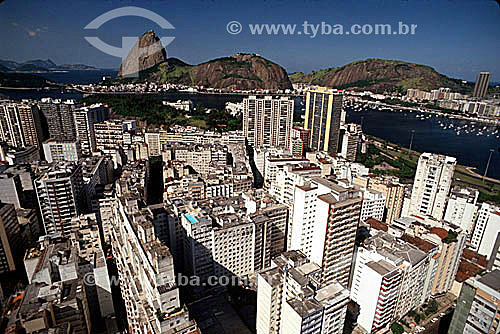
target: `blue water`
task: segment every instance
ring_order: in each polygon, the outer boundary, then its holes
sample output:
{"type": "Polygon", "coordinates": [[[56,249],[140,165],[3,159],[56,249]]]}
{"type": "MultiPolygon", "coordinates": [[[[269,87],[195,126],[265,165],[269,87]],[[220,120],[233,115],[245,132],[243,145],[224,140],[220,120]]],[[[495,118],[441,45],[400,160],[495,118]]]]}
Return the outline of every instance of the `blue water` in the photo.
{"type": "Polygon", "coordinates": [[[77,84],[83,84],[96,83],[102,80],[103,77],[106,76],[116,77],[118,71],[111,69],[103,69],[101,70],[76,70],[65,72],[56,72],[40,73],[36,73],[36,75],[43,77],[46,79],[59,83],[68,84],[72,83],[77,84]]]}
{"type": "MultiPolygon", "coordinates": [[[[370,111],[353,112],[348,110],[347,121],[361,124],[362,118],[363,132],[406,147],[410,146],[411,134],[415,130],[412,147],[415,151],[437,153],[456,157],[459,164],[475,167],[480,174],[484,173],[491,148],[493,150],[487,176],[500,179],[500,139],[490,133],[496,133],[498,127],[487,126],[482,135],[478,135],[477,129],[467,134],[463,129],[458,136],[455,129],[466,125],[470,128],[470,121],[451,119],[435,116],[424,120],[416,118],[423,113],[370,111]],[[439,126],[439,122],[445,123],[446,130],[439,126]],[[453,124],[453,128],[449,128],[449,124],[453,124]]],[[[482,129],[485,125],[477,123],[474,127],[482,129]]]]}

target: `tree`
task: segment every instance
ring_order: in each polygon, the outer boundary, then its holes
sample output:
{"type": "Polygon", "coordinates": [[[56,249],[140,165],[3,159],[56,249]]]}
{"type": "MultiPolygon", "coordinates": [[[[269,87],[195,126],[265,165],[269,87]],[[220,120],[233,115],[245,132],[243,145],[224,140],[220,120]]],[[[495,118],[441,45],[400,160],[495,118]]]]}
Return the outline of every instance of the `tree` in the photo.
{"type": "Polygon", "coordinates": [[[393,334],[402,334],[404,333],[404,329],[402,325],[396,322],[391,325],[391,330],[393,334]]]}
{"type": "Polygon", "coordinates": [[[433,314],[437,312],[439,308],[439,306],[437,302],[433,299],[432,298],[429,302],[427,309],[427,310],[429,314],[433,314]]]}

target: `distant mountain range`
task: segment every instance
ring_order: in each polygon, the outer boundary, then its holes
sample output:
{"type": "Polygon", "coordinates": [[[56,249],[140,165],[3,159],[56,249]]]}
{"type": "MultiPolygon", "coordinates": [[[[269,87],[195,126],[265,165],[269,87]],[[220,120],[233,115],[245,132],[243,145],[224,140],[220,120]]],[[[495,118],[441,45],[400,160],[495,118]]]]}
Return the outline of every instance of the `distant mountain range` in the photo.
{"type": "Polygon", "coordinates": [[[31,60],[24,62],[19,62],[8,60],[0,60],[0,72],[31,72],[29,73],[38,72],[67,71],[70,70],[99,70],[92,66],[81,64],[70,64],[56,65],[53,61],[49,59],[45,60],[35,59],[37,60],[31,60]]]}
{"type": "Polygon", "coordinates": [[[473,83],[457,79],[438,73],[433,67],[396,60],[390,60],[371,58],[357,61],[338,67],[333,67],[309,73],[296,72],[288,75],[281,66],[256,54],[246,54],[240,53],[227,57],[213,59],[197,65],[190,65],[176,58],[167,58],[164,48],[158,45],[159,39],[153,31],[147,31],[138,41],[122,64],[116,82],[138,82],[151,81],[156,82],[203,86],[212,88],[249,90],[254,89],[284,89],[291,88],[293,83],[300,83],[340,89],[363,90],[369,90],[375,92],[386,92],[397,91],[405,94],[407,89],[414,88],[428,91],[442,87],[450,87],[452,91],[467,94],[472,93],[473,83]],[[139,66],[137,67],[138,48],[150,48],[150,54],[139,58],[139,66]],[[129,78],[126,74],[136,71],[140,72],[133,78],[129,78]]]}
{"type": "Polygon", "coordinates": [[[190,65],[176,58],[167,58],[165,49],[158,45],[159,39],[153,31],[148,31],[138,40],[125,59],[121,66],[117,81],[129,81],[136,82],[151,81],[155,82],[202,86],[209,88],[250,90],[255,89],[291,89],[292,85],[285,70],[279,65],[256,54],[247,54],[239,53],[228,57],[218,58],[196,65],[190,65]],[[148,48],[151,52],[146,56],[139,57],[138,49],[148,48]],[[137,74],[137,70],[139,75],[134,78],[128,77],[132,74],[137,74]]]}

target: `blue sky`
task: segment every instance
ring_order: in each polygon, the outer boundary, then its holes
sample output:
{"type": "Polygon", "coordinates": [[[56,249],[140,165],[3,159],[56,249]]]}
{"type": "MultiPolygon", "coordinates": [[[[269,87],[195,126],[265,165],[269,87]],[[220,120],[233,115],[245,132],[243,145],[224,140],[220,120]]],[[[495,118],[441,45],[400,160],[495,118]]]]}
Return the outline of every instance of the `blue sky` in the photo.
{"type": "Polygon", "coordinates": [[[239,52],[255,52],[282,65],[288,72],[312,70],[342,65],[352,61],[373,57],[408,61],[432,66],[443,74],[474,81],[478,71],[491,71],[493,81],[500,81],[500,6],[493,0],[342,0],[330,1],[308,0],[261,0],[247,1],[203,0],[184,1],[170,0],[79,0],[75,1],[45,0],[5,0],[0,6],[0,59],[23,60],[39,58],[52,60],[57,63],[82,63],[104,68],[118,67],[121,59],[101,53],[85,40],[84,36],[97,36],[107,43],[119,47],[123,36],[138,36],[152,28],[161,36],[174,36],[175,40],[166,48],[169,55],[193,64],[239,52]],[[345,28],[353,24],[391,24],[395,27],[399,21],[418,25],[415,35],[396,36],[368,35],[324,35],[313,38],[303,35],[254,36],[249,33],[248,23],[280,23],[301,25],[306,20],[311,23],[343,24],[345,28]],[[121,17],[108,22],[95,31],[82,29],[93,19],[109,10],[123,6],[139,6],[154,11],[170,22],[176,30],[164,30],[149,20],[137,17],[121,17]],[[226,30],[227,23],[235,19],[243,24],[243,31],[237,35],[230,35],[226,30]]]}

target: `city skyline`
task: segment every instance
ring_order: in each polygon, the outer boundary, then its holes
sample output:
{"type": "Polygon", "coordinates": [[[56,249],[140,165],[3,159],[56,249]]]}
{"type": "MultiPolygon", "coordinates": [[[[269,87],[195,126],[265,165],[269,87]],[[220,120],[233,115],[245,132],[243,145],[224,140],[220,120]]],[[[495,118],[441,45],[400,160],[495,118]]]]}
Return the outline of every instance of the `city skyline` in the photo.
{"type": "Polygon", "coordinates": [[[55,0],[48,9],[43,3],[33,3],[28,7],[8,0],[0,4],[1,21],[0,39],[13,46],[3,50],[0,59],[22,61],[33,59],[50,59],[58,64],[71,63],[81,63],[102,68],[117,68],[121,60],[103,53],[90,45],[83,37],[96,35],[111,45],[120,46],[122,36],[139,36],[147,30],[153,29],[161,36],[171,36],[176,38],[167,47],[168,56],[179,58],[188,63],[195,64],[240,52],[258,53],[280,64],[290,73],[298,71],[305,72],[344,65],[353,61],[369,58],[395,59],[432,66],[439,72],[449,76],[474,82],[480,71],[491,71],[492,82],[500,81],[500,67],[495,56],[499,48],[498,37],[491,32],[498,30],[500,7],[493,1],[459,2],[443,1],[439,2],[393,1],[366,3],[338,3],[335,7],[319,2],[286,4],[280,1],[268,1],[252,6],[241,4],[236,5],[223,1],[197,1],[186,4],[174,4],[163,1],[112,1],[100,2],[88,1],[58,6],[55,0]],[[414,35],[395,36],[379,35],[318,35],[314,37],[302,35],[251,35],[248,24],[296,24],[299,28],[306,21],[312,24],[341,24],[347,27],[354,24],[387,24],[396,25],[400,22],[418,25],[414,35]],[[135,17],[118,18],[106,24],[97,31],[83,30],[86,25],[101,14],[125,6],[135,6],[151,10],[163,17],[174,26],[175,30],[163,29],[147,19],[135,17]],[[234,20],[242,23],[243,30],[240,34],[232,35],[227,32],[226,25],[234,20]],[[476,52],[488,48],[488,52],[476,52]]]}

